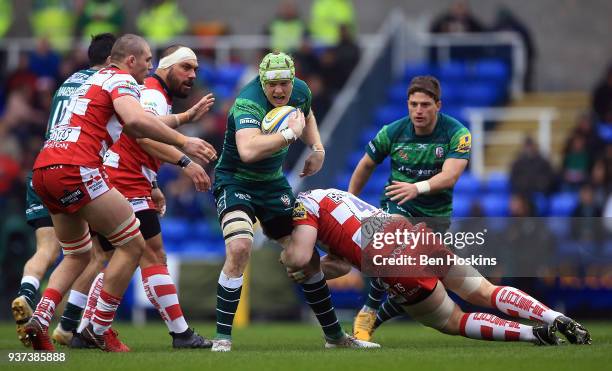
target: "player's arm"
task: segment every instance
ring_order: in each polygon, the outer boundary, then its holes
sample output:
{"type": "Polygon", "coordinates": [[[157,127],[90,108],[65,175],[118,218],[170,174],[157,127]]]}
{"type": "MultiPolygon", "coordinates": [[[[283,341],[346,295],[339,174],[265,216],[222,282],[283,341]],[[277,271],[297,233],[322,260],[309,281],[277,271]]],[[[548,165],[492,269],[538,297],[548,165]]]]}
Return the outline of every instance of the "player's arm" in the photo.
{"type": "Polygon", "coordinates": [[[325,154],[325,150],[320,138],[320,135],[318,129],[317,122],[312,109],[310,111],[305,121],[305,126],[302,134],[301,139],[312,151],[305,161],[304,167],[300,175],[302,177],[314,175],[320,170],[323,165],[325,154]]]}
{"type": "Polygon", "coordinates": [[[281,262],[289,269],[294,269],[296,270],[304,268],[309,262],[312,256],[317,237],[317,230],[314,226],[303,224],[301,225],[296,225],[292,233],[290,244],[281,252],[281,262]]]}
{"type": "Polygon", "coordinates": [[[350,181],[349,185],[348,192],[357,196],[361,193],[366,184],[377,165],[372,159],[369,154],[366,153],[359,162],[352,175],[350,181]]]}
{"type": "Polygon", "coordinates": [[[211,185],[210,179],[203,168],[201,166],[190,159],[179,150],[172,146],[145,138],[139,138],[137,141],[141,148],[150,155],[163,162],[180,166],[188,177],[193,181],[197,191],[207,191],[211,185]]]}
{"type": "Polygon", "coordinates": [[[351,264],[342,258],[331,254],[329,254],[323,257],[322,257],[320,261],[321,267],[326,279],[332,279],[344,276],[350,272],[352,268],[351,264]]]}
{"type": "Polygon", "coordinates": [[[293,114],[288,120],[288,130],[291,130],[290,135],[293,139],[280,132],[268,135],[262,134],[261,129],[252,127],[243,128],[238,130],[235,135],[238,152],[242,161],[246,163],[253,163],[269,157],[283,148],[286,147],[302,134],[304,128],[305,122],[304,116],[302,112],[298,110],[297,114],[293,114]]]}
{"type": "Polygon", "coordinates": [[[137,138],[142,138],[144,137],[175,146],[181,149],[185,152],[203,161],[216,159],[216,152],[212,146],[199,138],[192,137],[188,137],[162,124],[162,122],[154,116],[146,112],[141,106],[139,101],[133,95],[123,95],[113,99],[114,109],[124,122],[124,129],[128,135],[137,138]]]}

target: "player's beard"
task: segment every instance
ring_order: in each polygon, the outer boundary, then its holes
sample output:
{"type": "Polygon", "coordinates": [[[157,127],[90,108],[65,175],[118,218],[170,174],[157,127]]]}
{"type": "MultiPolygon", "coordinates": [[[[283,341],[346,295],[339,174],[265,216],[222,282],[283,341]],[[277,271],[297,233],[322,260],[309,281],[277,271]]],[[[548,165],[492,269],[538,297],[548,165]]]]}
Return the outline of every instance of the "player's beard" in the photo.
{"type": "MultiPolygon", "coordinates": [[[[182,98],[186,98],[191,90],[192,89],[187,89],[187,92],[183,91],[184,83],[175,77],[171,70],[168,76],[168,85],[171,95],[175,97],[182,98]]],[[[189,81],[191,82],[187,82],[191,88],[193,85],[193,81],[189,81]]]]}

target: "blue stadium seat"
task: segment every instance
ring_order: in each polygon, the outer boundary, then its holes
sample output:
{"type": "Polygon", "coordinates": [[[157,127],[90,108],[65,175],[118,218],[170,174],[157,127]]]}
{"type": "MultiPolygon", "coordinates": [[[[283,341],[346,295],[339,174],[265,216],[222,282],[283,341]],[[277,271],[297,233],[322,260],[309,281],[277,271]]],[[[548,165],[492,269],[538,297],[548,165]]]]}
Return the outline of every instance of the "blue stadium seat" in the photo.
{"type": "Polygon", "coordinates": [[[407,106],[402,104],[402,105],[395,104],[393,105],[385,105],[380,107],[376,110],[374,118],[374,122],[375,126],[379,128],[390,123],[400,119],[401,118],[407,116],[407,106]]]}
{"type": "Polygon", "coordinates": [[[509,178],[507,174],[502,172],[493,172],[488,175],[486,183],[486,187],[489,193],[493,193],[504,194],[508,194],[510,190],[509,178]]]}
{"type": "Polygon", "coordinates": [[[454,187],[454,193],[460,194],[475,195],[480,191],[481,187],[479,179],[473,175],[469,172],[464,172],[460,177],[454,187]]]}
{"type": "Polygon", "coordinates": [[[447,62],[449,63],[442,64],[439,69],[440,79],[442,81],[448,82],[453,81],[463,81],[469,77],[467,68],[465,64],[460,62],[447,62]]]}
{"type": "Polygon", "coordinates": [[[463,91],[464,97],[470,106],[491,106],[497,104],[502,96],[502,92],[499,91],[498,86],[494,83],[487,83],[479,82],[464,85],[464,89],[463,91]]]}
{"type": "Polygon", "coordinates": [[[387,174],[380,176],[376,174],[373,174],[368,181],[364,188],[364,191],[375,193],[379,195],[381,194],[388,178],[388,174],[387,174]]]}
{"type": "Polygon", "coordinates": [[[577,193],[569,192],[561,192],[553,195],[550,200],[550,216],[571,216],[577,207],[579,202],[577,193]]]}
{"type": "Polygon", "coordinates": [[[217,79],[216,69],[213,64],[207,63],[200,63],[197,75],[200,80],[206,85],[212,85],[216,83],[217,79]]]}
{"type": "Polygon", "coordinates": [[[235,88],[238,82],[242,76],[245,70],[245,66],[241,64],[227,64],[219,67],[216,72],[216,82],[235,88]]]}
{"type": "Polygon", "coordinates": [[[504,217],[509,215],[509,195],[487,194],[480,199],[483,210],[484,216],[497,217],[504,217]]]}
{"type": "Polygon", "coordinates": [[[481,80],[495,81],[499,83],[506,84],[510,75],[509,66],[504,62],[500,60],[492,59],[484,59],[486,60],[481,60],[475,63],[473,71],[475,77],[481,80]]]}
{"type": "Polygon", "coordinates": [[[549,200],[548,198],[545,194],[541,193],[537,193],[533,196],[532,200],[535,205],[536,211],[537,216],[548,216],[549,214],[549,200]]]}
{"type": "Polygon", "coordinates": [[[464,105],[447,105],[444,95],[442,99],[444,104],[442,105],[441,112],[450,116],[461,122],[465,126],[469,129],[469,123],[466,116],[464,114],[464,105]]]}
{"type": "Polygon", "coordinates": [[[191,224],[189,228],[189,233],[192,238],[204,240],[209,238],[213,233],[212,229],[208,223],[203,221],[198,221],[191,224]]]}
{"type": "Polygon", "coordinates": [[[407,84],[403,83],[398,83],[393,85],[388,89],[387,93],[388,103],[395,104],[393,105],[405,104],[407,99],[407,84]]]}
{"type": "Polygon", "coordinates": [[[179,243],[189,236],[190,232],[190,223],[186,219],[169,217],[164,219],[161,223],[162,234],[165,244],[167,240],[170,243],[179,243]]]}
{"type": "Polygon", "coordinates": [[[453,197],[453,201],[452,208],[453,206],[452,215],[454,217],[469,217],[472,205],[472,201],[470,197],[463,197],[465,196],[459,197],[453,197]]]}
{"type": "Polygon", "coordinates": [[[213,85],[211,89],[213,92],[217,101],[221,101],[231,99],[234,95],[235,91],[235,87],[233,85],[229,85],[224,83],[218,83],[214,85],[213,85]]]}
{"type": "Polygon", "coordinates": [[[357,150],[350,153],[347,159],[347,165],[350,171],[354,170],[359,162],[362,158],[364,156],[364,152],[361,150],[357,150]]]}
{"type": "Polygon", "coordinates": [[[334,187],[335,188],[342,190],[348,190],[348,186],[350,181],[351,173],[350,169],[349,171],[341,173],[342,174],[337,175],[336,180],[334,187]]]}
{"type": "Polygon", "coordinates": [[[447,105],[460,105],[465,102],[469,102],[469,99],[465,100],[463,93],[463,84],[451,81],[442,81],[441,84],[441,92],[443,104],[442,110],[444,110],[447,105]]]}
{"type": "Polygon", "coordinates": [[[421,75],[436,75],[436,68],[426,63],[414,63],[412,64],[407,64],[405,68],[404,75],[404,79],[403,79],[406,84],[410,82],[413,77],[421,75]]]}
{"type": "Polygon", "coordinates": [[[599,136],[604,142],[608,143],[612,143],[612,123],[608,123],[602,122],[597,124],[597,128],[599,136]]]}

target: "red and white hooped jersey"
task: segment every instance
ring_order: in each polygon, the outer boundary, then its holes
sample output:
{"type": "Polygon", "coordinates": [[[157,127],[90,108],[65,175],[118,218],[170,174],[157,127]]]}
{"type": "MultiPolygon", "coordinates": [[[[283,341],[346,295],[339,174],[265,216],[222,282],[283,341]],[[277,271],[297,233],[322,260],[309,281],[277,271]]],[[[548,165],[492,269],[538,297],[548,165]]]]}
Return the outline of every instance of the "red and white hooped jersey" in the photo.
{"type": "Polygon", "coordinates": [[[328,250],[331,254],[346,258],[354,267],[361,267],[362,252],[361,239],[361,228],[363,219],[371,217],[387,215],[384,211],[369,204],[349,193],[331,188],[333,189],[318,189],[298,194],[297,201],[301,204],[294,209],[293,221],[294,225],[310,225],[318,229],[317,239],[321,246],[328,250]]]}
{"type": "Polygon", "coordinates": [[[61,114],[61,119],[50,133],[50,137],[45,143],[34,164],[34,169],[60,164],[85,166],[92,168],[96,168],[102,165],[104,155],[108,149],[119,137],[122,131],[123,123],[114,111],[113,100],[123,96],[131,96],[140,101],[140,88],[135,80],[130,74],[112,66],[102,69],[88,78],[84,84],[77,90],[61,114]]]}
{"type": "MultiPolygon", "coordinates": [[[[122,134],[117,142],[108,150],[104,159],[104,165],[113,185],[127,198],[149,197],[151,193],[151,184],[156,178],[161,162],[156,158],[150,155],[139,146],[136,140],[126,135],[122,134]]],[[[141,104],[146,111],[158,116],[168,115],[172,113],[172,100],[166,88],[158,77],[152,76],[145,79],[145,84],[141,91],[141,104]]]]}

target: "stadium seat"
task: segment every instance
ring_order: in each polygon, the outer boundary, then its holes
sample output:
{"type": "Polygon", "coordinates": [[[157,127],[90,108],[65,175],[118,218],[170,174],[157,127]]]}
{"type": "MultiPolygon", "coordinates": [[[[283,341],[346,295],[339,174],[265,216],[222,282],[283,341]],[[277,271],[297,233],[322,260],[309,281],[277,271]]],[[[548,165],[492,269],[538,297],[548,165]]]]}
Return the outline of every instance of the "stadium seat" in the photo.
{"type": "Polygon", "coordinates": [[[536,211],[537,216],[548,216],[549,214],[549,200],[547,196],[545,194],[541,193],[537,193],[532,197],[532,201],[535,205],[536,211]]]}
{"type": "Polygon", "coordinates": [[[477,177],[468,172],[464,172],[460,177],[456,183],[454,187],[454,191],[458,194],[464,194],[473,195],[477,194],[480,190],[480,182],[477,177]]]}
{"type": "Polygon", "coordinates": [[[237,84],[245,70],[245,66],[241,64],[229,64],[218,67],[216,73],[216,82],[235,88],[237,84]]]}
{"type": "Polygon", "coordinates": [[[218,83],[214,85],[213,85],[211,89],[212,90],[214,94],[216,99],[220,101],[227,100],[231,99],[234,95],[235,91],[235,87],[232,85],[228,85],[224,83],[218,83]]]}
{"type": "Polygon", "coordinates": [[[504,217],[509,215],[509,195],[487,194],[481,198],[482,209],[485,216],[494,217],[504,217]]]}
{"type": "Polygon", "coordinates": [[[494,81],[502,84],[506,84],[508,80],[510,73],[509,68],[507,64],[500,60],[492,59],[485,59],[476,62],[473,69],[475,77],[481,80],[494,81]]]}
{"type": "Polygon", "coordinates": [[[349,183],[351,175],[351,171],[348,171],[337,175],[336,180],[334,187],[341,190],[347,190],[348,188],[349,183]]]}
{"type": "Polygon", "coordinates": [[[212,234],[212,230],[210,226],[207,222],[203,221],[199,221],[191,224],[189,228],[190,234],[192,238],[205,240],[209,238],[212,234]]]}
{"type": "Polygon", "coordinates": [[[442,110],[444,111],[445,107],[453,105],[455,106],[464,103],[463,86],[464,84],[450,81],[442,81],[441,84],[441,90],[443,105],[442,110]]]}
{"type": "Polygon", "coordinates": [[[347,163],[348,167],[351,171],[355,169],[357,165],[364,155],[364,152],[361,150],[357,150],[350,153],[347,159],[347,163]]]}
{"type": "Polygon", "coordinates": [[[578,205],[578,194],[571,192],[561,192],[553,195],[550,200],[550,216],[571,216],[574,211],[578,205]]]}
{"type": "Polygon", "coordinates": [[[458,81],[464,81],[468,76],[468,72],[465,64],[460,62],[449,62],[441,65],[439,69],[440,76],[440,80],[445,82],[458,81]]]}
{"type": "Polygon", "coordinates": [[[599,136],[604,142],[608,143],[612,143],[612,123],[608,123],[602,122],[597,124],[597,128],[599,136]]]}
{"type": "Polygon", "coordinates": [[[164,218],[161,224],[162,235],[165,243],[167,241],[171,243],[179,243],[183,241],[190,233],[190,224],[187,220],[180,218],[164,218]]]}
{"type": "Polygon", "coordinates": [[[495,83],[489,83],[479,82],[464,85],[464,89],[463,92],[465,101],[468,101],[470,106],[490,106],[494,105],[498,103],[502,95],[495,83]]]}
{"type": "Polygon", "coordinates": [[[471,209],[472,203],[471,198],[467,197],[457,197],[453,197],[452,212],[452,217],[469,217],[471,209]]]}
{"type": "Polygon", "coordinates": [[[375,138],[375,137],[380,129],[380,127],[371,127],[366,130],[362,131],[360,137],[360,145],[361,149],[366,146],[368,142],[375,138]]]}
{"type": "Polygon", "coordinates": [[[509,178],[507,174],[502,172],[493,172],[488,175],[487,179],[486,184],[487,191],[491,193],[504,194],[508,194],[510,190],[509,178]]]}
{"type": "Polygon", "coordinates": [[[374,120],[374,124],[379,128],[383,126],[407,116],[407,109],[406,105],[392,104],[394,105],[385,105],[378,108],[375,113],[374,120]]]}
{"type": "Polygon", "coordinates": [[[421,75],[436,75],[436,67],[430,65],[426,63],[415,63],[413,64],[407,64],[405,68],[404,75],[404,83],[407,85],[413,77],[421,75]]]}
{"type": "Polygon", "coordinates": [[[404,82],[392,85],[387,92],[388,103],[396,105],[405,104],[407,97],[407,86],[404,82]]]}

